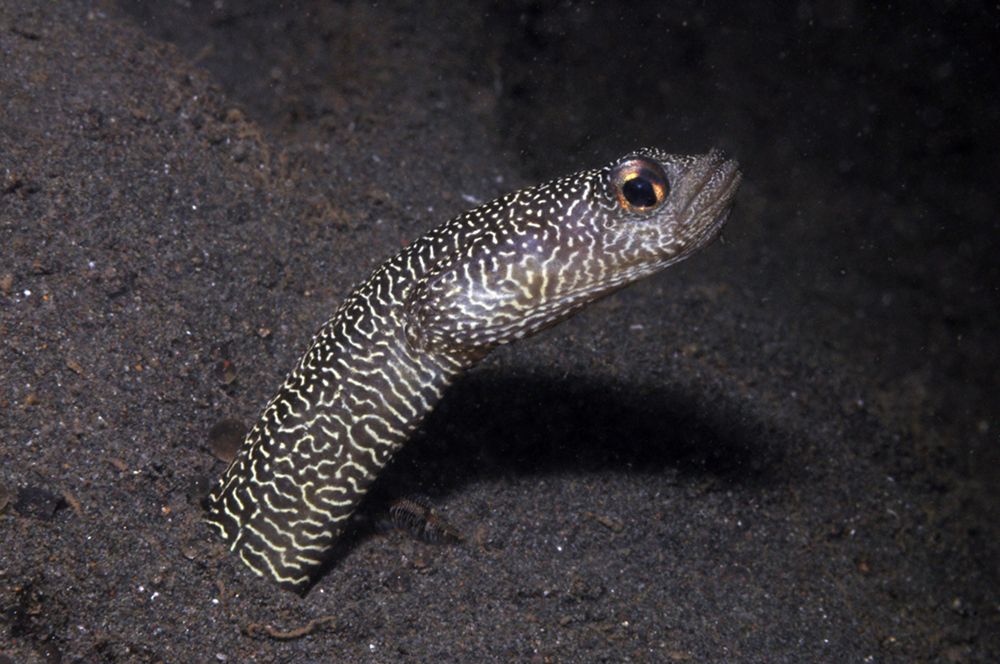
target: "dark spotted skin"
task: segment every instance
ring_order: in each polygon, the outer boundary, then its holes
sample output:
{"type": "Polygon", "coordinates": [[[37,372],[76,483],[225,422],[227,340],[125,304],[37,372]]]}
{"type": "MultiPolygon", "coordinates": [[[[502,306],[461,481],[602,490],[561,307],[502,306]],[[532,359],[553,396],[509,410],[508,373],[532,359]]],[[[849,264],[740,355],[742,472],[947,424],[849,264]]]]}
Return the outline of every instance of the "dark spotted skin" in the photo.
{"type": "Polygon", "coordinates": [[[380,470],[438,402],[450,382],[495,347],[532,334],[563,319],[593,301],[684,258],[708,244],[724,224],[741,178],[736,164],[716,151],[700,156],[673,156],[656,149],[641,149],[607,165],[515,192],[462,214],[421,237],[378,268],[352,292],[318,333],[246,438],[241,449],[209,497],[207,518],[248,568],[289,588],[302,591],[310,586],[337,537],[380,470]]]}

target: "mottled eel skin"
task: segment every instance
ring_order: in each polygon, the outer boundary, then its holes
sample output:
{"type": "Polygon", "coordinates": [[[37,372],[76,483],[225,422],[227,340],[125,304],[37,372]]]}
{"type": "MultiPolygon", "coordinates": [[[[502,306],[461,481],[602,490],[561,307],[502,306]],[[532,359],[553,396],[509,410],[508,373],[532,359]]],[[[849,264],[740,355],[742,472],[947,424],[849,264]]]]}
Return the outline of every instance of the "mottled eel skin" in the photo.
{"type": "Polygon", "coordinates": [[[589,303],[688,256],[711,242],[725,222],[741,178],[737,164],[716,150],[701,156],[679,156],[648,148],[633,152],[604,167],[585,171],[512,193],[462,214],[422,236],[378,268],[352,292],[318,333],[246,438],[243,447],[209,496],[207,518],[248,568],[300,593],[312,584],[330,549],[377,474],[438,402],[449,383],[497,346],[531,335],[567,317],[589,303]]]}

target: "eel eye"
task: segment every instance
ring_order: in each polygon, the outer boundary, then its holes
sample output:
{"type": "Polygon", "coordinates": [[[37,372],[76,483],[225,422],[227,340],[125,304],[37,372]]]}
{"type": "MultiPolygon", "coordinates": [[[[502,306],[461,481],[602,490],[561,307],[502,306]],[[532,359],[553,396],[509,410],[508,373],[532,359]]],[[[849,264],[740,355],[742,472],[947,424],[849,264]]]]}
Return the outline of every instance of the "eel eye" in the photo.
{"type": "Polygon", "coordinates": [[[661,166],[652,160],[641,158],[635,158],[626,160],[614,167],[611,173],[611,183],[614,194],[620,206],[628,212],[647,212],[659,206],[666,200],[670,188],[668,179],[661,166]]]}

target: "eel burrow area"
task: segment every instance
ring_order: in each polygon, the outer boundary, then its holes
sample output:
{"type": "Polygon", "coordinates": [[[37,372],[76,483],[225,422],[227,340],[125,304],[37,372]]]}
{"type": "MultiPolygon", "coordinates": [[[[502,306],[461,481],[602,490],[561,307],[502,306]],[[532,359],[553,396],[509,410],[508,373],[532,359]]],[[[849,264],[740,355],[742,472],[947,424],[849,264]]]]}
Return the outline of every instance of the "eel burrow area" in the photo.
{"type": "Polygon", "coordinates": [[[463,213],[424,235],[378,267],[346,299],[319,331],[247,436],[240,451],[209,495],[206,518],[240,559],[256,573],[300,593],[308,589],[323,566],[327,554],[378,473],[434,407],[451,381],[497,346],[528,336],[563,320],[591,302],[685,258],[707,245],[725,224],[741,179],[737,163],[718,151],[696,156],[679,156],[646,147],[608,164],[515,192],[463,213]]]}

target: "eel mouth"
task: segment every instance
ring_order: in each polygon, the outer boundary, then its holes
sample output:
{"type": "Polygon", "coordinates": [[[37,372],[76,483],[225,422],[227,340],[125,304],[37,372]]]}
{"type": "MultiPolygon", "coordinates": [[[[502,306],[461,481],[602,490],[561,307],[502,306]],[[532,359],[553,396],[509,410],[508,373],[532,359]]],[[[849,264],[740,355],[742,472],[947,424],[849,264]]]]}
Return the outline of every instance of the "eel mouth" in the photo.
{"type": "Polygon", "coordinates": [[[697,158],[685,174],[686,184],[680,193],[682,197],[679,206],[681,244],[687,254],[699,249],[710,243],[719,233],[725,224],[733,206],[736,193],[742,181],[738,160],[728,158],[724,150],[715,149],[697,158]]]}
{"type": "Polygon", "coordinates": [[[723,150],[717,150],[709,155],[716,154],[715,169],[715,178],[721,181],[719,189],[719,199],[722,204],[722,208],[731,208],[737,191],[742,181],[742,173],[739,169],[739,162],[735,159],[729,159],[723,150]]]}
{"type": "Polygon", "coordinates": [[[701,158],[690,170],[695,182],[686,202],[685,209],[694,205],[705,207],[705,213],[714,216],[731,206],[736,192],[742,180],[738,160],[728,158],[724,150],[714,149],[701,158]]]}

